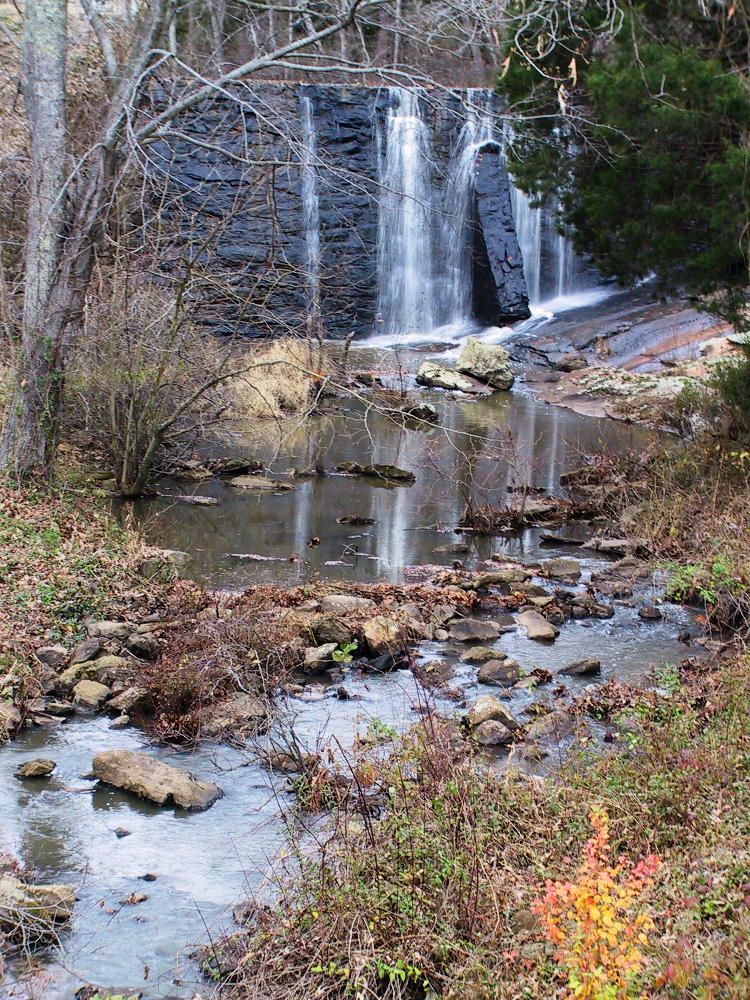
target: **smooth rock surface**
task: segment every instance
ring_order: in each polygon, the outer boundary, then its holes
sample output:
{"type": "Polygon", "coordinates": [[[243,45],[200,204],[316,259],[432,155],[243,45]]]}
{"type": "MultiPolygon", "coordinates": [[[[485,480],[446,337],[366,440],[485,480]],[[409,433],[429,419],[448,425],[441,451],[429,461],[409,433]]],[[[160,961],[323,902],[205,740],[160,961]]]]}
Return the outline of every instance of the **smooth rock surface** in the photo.
{"type": "Polygon", "coordinates": [[[96,681],[84,679],[78,682],[73,689],[73,700],[75,704],[90,708],[98,708],[112,693],[111,689],[107,686],[96,681]]]}
{"type": "Polygon", "coordinates": [[[66,921],[71,917],[76,899],[75,890],[70,886],[59,884],[27,884],[8,874],[1,874],[0,879],[0,930],[16,941],[23,940],[28,944],[46,937],[53,932],[55,925],[66,921]]]}
{"type": "Polygon", "coordinates": [[[48,777],[55,770],[56,764],[53,760],[46,758],[36,758],[22,763],[14,773],[15,777],[21,779],[31,779],[48,777]]]}
{"type": "Polygon", "coordinates": [[[463,642],[480,642],[499,637],[502,633],[502,627],[495,622],[475,619],[456,619],[450,623],[449,628],[450,637],[455,640],[463,642]]]}
{"type": "Polygon", "coordinates": [[[503,660],[490,660],[481,665],[477,679],[479,683],[491,685],[503,686],[512,684],[522,676],[522,669],[518,663],[509,659],[503,660]]]}
{"type": "Polygon", "coordinates": [[[479,744],[485,746],[506,746],[513,743],[513,735],[510,729],[500,721],[492,719],[488,719],[477,726],[472,735],[475,741],[479,744]]]}
{"type": "Polygon", "coordinates": [[[581,567],[578,560],[567,557],[561,557],[541,561],[541,568],[546,575],[552,578],[573,581],[577,581],[581,576],[581,567]]]}
{"type": "Polygon", "coordinates": [[[384,616],[376,616],[364,623],[363,632],[368,648],[374,656],[389,653],[394,655],[401,651],[403,641],[399,625],[391,619],[384,616]]]}
{"type": "Polygon", "coordinates": [[[515,731],[522,730],[522,726],[501,703],[494,695],[482,695],[472,706],[466,718],[469,726],[474,729],[486,722],[491,720],[500,722],[510,730],[515,731]]]}
{"type": "Polygon", "coordinates": [[[320,600],[320,610],[325,613],[345,615],[374,607],[375,603],[370,599],[348,594],[334,594],[325,596],[320,600]]]}
{"type": "Polygon", "coordinates": [[[549,622],[537,611],[530,610],[521,613],[518,617],[518,624],[526,629],[530,639],[545,641],[554,640],[559,633],[558,628],[549,622]]]}
{"type": "Polygon", "coordinates": [[[92,770],[95,777],[105,784],[129,792],[160,805],[174,805],[187,810],[202,811],[214,804],[224,793],[214,782],[199,780],[186,770],[172,766],[157,760],[142,752],[126,750],[110,750],[97,753],[93,759],[92,770]]]}
{"type": "Polygon", "coordinates": [[[599,674],[601,670],[601,664],[599,660],[592,658],[586,658],[570,663],[557,672],[562,675],[575,676],[587,676],[599,674]]]}
{"type": "Polygon", "coordinates": [[[416,383],[427,387],[444,389],[450,391],[458,391],[474,395],[484,395],[491,391],[486,385],[482,383],[434,361],[424,361],[416,374],[416,383]]]}

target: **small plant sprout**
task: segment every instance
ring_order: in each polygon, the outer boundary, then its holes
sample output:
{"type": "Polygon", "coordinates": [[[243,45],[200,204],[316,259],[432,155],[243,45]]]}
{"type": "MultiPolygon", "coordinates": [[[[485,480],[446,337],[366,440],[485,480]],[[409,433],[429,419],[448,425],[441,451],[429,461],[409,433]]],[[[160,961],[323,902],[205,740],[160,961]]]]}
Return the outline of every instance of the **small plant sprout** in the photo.
{"type": "Polygon", "coordinates": [[[567,979],[566,1000],[639,1000],[646,996],[637,989],[644,963],[643,949],[649,946],[648,933],[655,925],[640,903],[642,895],[652,883],[662,863],[656,855],[650,855],[633,865],[623,856],[613,861],[611,854],[608,814],[603,810],[590,813],[593,835],[585,844],[581,863],[573,880],[568,882],[547,880],[541,897],[534,902],[532,909],[540,918],[548,939],[557,949],[555,957],[567,979]]]}
{"type": "Polygon", "coordinates": [[[352,654],[356,651],[358,645],[356,641],[352,641],[347,643],[340,645],[338,649],[334,650],[331,655],[334,662],[342,664],[350,663],[353,658],[352,654]]]}

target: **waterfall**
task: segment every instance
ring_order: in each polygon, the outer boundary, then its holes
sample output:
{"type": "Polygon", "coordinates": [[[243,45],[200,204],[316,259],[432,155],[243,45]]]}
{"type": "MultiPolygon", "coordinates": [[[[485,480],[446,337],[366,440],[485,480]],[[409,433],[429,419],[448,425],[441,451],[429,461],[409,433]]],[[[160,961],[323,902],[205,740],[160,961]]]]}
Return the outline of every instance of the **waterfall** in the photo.
{"type": "Polygon", "coordinates": [[[572,294],[577,288],[576,259],[570,240],[558,232],[556,224],[556,203],[549,207],[532,207],[528,195],[513,186],[512,191],[512,206],[516,229],[524,263],[524,270],[531,306],[548,300],[572,294]]]}
{"type": "Polygon", "coordinates": [[[457,324],[470,319],[472,309],[473,185],[477,153],[480,146],[493,138],[493,125],[489,104],[492,92],[480,91],[482,99],[478,107],[471,99],[471,92],[467,90],[465,100],[465,117],[452,158],[444,191],[441,225],[442,263],[446,273],[440,284],[440,324],[457,324]]]}
{"type": "Polygon", "coordinates": [[[385,139],[381,149],[379,179],[378,257],[380,333],[393,336],[432,330],[434,324],[432,269],[430,159],[429,131],[420,115],[418,90],[388,88],[391,104],[386,120],[385,139]]]}
{"type": "Polygon", "coordinates": [[[319,199],[317,191],[317,171],[316,167],[317,153],[312,100],[306,93],[300,93],[301,117],[301,140],[300,147],[301,193],[303,213],[303,225],[305,237],[305,261],[304,268],[308,302],[307,313],[308,333],[316,333],[320,322],[320,226],[319,199]]]}

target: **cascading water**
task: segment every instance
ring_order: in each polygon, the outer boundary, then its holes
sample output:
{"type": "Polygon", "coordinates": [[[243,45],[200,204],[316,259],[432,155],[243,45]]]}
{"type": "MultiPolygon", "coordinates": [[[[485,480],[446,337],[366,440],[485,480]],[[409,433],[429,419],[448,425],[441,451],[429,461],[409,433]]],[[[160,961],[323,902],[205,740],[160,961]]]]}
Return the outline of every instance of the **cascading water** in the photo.
{"type": "Polygon", "coordinates": [[[446,273],[440,283],[439,320],[442,324],[457,325],[470,319],[472,304],[472,249],[473,195],[474,174],[478,150],[482,144],[493,139],[493,123],[489,105],[490,91],[480,91],[480,104],[473,102],[470,90],[465,97],[466,117],[460,132],[443,194],[441,226],[442,263],[446,273]]]}
{"type": "Polygon", "coordinates": [[[300,94],[301,122],[300,164],[301,170],[301,193],[303,212],[303,224],[305,236],[305,278],[307,286],[308,305],[307,312],[308,333],[316,333],[320,320],[320,254],[321,250],[319,200],[317,189],[317,154],[312,99],[304,92],[300,94]]]}
{"type": "Polygon", "coordinates": [[[532,207],[529,198],[521,191],[513,186],[511,198],[516,230],[524,262],[524,271],[531,305],[573,294],[577,285],[576,260],[571,242],[558,232],[555,219],[555,207],[532,207]]]}
{"type": "Polygon", "coordinates": [[[419,91],[389,87],[391,105],[387,117],[384,142],[381,149],[379,185],[378,260],[380,334],[394,336],[431,330],[434,326],[431,219],[432,212],[429,167],[430,163],[429,131],[420,114],[419,91]]]}

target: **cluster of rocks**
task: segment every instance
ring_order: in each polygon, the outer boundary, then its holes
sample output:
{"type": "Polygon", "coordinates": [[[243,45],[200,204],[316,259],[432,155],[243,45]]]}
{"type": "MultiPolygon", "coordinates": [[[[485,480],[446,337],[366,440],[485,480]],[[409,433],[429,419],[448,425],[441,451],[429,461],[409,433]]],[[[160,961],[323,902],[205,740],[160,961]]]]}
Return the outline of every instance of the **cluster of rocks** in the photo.
{"type": "Polygon", "coordinates": [[[502,346],[486,344],[473,337],[469,337],[465,341],[454,369],[433,361],[425,361],[420,367],[416,376],[417,383],[423,386],[461,392],[472,395],[485,395],[492,392],[509,390],[514,382],[514,376],[509,364],[510,355],[502,346]]]}
{"type": "Polygon", "coordinates": [[[156,633],[162,623],[156,620],[137,624],[124,621],[99,621],[88,624],[88,637],[69,650],[59,644],[40,647],[34,652],[37,661],[36,674],[42,694],[30,703],[29,710],[32,722],[48,724],[61,721],[81,711],[104,709],[115,717],[113,727],[128,725],[132,715],[146,709],[148,701],[148,691],[138,683],[142,661],[158,658],[161,644],[156,633]]]}
{"type": "Polygon", "coordinates": [[[0,941],[27,948],[47,942],[54,938],[56,928],[70,918],[76,899],[76,893],[72,886],[61,884],[42,884],[30,880],[24,871],[8,855],[0,854],[0,941]]]}

